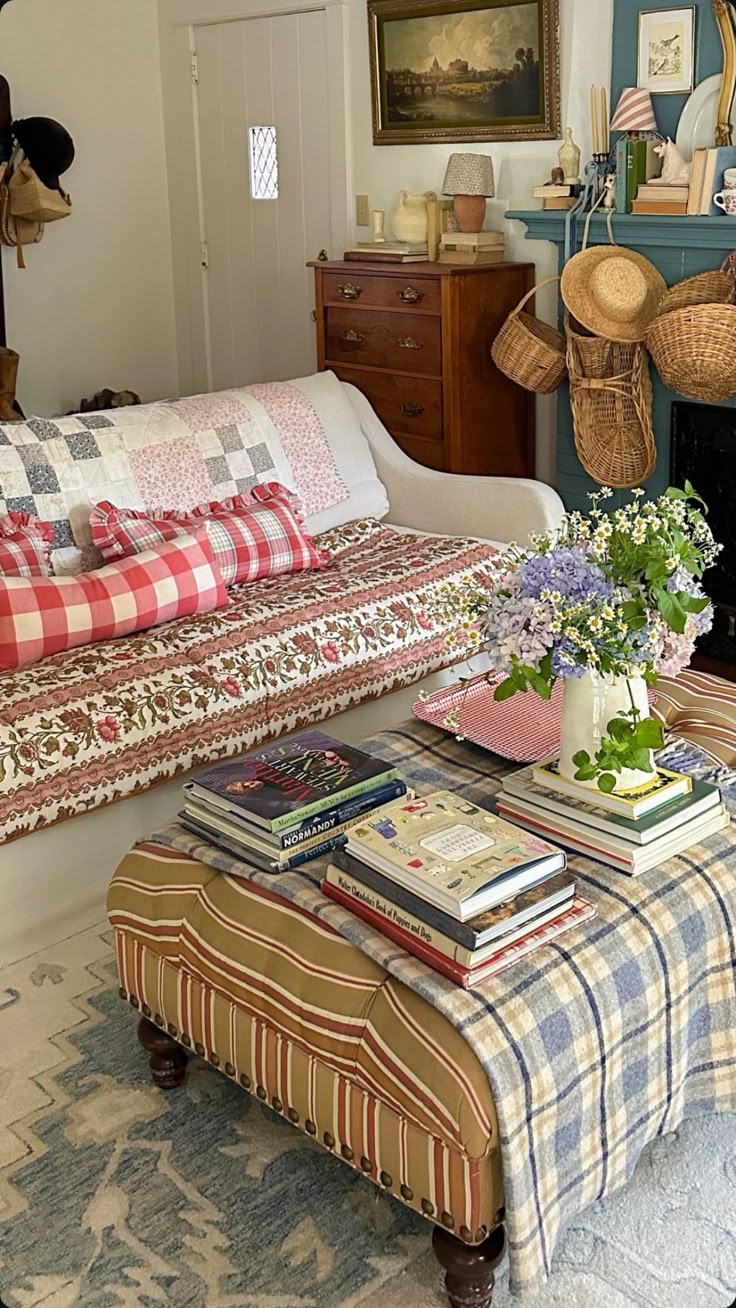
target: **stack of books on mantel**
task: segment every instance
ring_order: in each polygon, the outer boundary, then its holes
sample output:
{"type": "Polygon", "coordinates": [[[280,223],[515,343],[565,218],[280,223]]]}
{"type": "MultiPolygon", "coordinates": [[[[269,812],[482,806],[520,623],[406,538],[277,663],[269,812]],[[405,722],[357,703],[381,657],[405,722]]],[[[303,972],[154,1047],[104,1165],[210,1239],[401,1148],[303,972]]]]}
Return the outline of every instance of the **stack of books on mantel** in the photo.
{"type": "Polygon", "coordinates": [[[397,263],[401,264],[423,262],[428,262],[428,247],[426,243],[418,245],[387,241],[380,243],[358,243],[353,247],[344,251],[344,260],[350,262],[397,263]]]}
{"type": "Polygon", "coordinates": [[[687,213],[692,216],[723,216],[724,211],[714,203],[714,195],[722,191],[724,184],[724,174],[726,170],[736,167],[736,147],[730,146],[699,148],[694,151],[692,162],[687,213]]]}
{"type": "Polygon", "coordinates": [[[252,752],[241,759],[206,769],[184,784],[185,805],[179,816],[185,829],[262,871],[277,872],[300,866],[345,844],[345,833],[353,823],[387,801],[405,795],[407,788],[390,765],[318,731],[307,730],[252,752]]]}
{"type": "Polygon", "coordinates": [[[653,181],[652,182],[638,185],[635,199],[632,204],[632,213],[642,215],[683,216],[687,214],[690,191],[689,185],[677,185],[653,181]]]}
{"type": "Polygon", "coordinates": [[[609,794],[581,786],[560,776],[556,758],[515,772],[506,777],[496,803],[500,814],[530,831],[636,877],[729,825],[729,817],[716,786],[658,767],[650,782],[628,791],[609,794]]]}
{"type": "Polygon", "coordinates": [[[344,848],[335,851],[322,887],[324,893],[413,955],[464,988],[472,988],[571,929],[595,917],[595,906],[577,895],[574,879],[567,873],[565,852],[450,792],[439,791],[424,797],[407,797],[389,804],[350,828],[344,848]]]}
{"type": "Polygon", "coordinates": [[[438,259],[439,263],[468,264],[489,264],[503,262],[505,253],[505,238],[503,232],[483,231],[475,233],[454,231],[441,234],[438,259]]]}
{"type": "Polygon", "coordinates": [[[581,188],[580,184],[569,184],[565,183],[559,184],[549,183],[535,187],[532,193],[534,198],[543,200],[543,210],[567,210],[573,208],[580,196],[581,188]]]}

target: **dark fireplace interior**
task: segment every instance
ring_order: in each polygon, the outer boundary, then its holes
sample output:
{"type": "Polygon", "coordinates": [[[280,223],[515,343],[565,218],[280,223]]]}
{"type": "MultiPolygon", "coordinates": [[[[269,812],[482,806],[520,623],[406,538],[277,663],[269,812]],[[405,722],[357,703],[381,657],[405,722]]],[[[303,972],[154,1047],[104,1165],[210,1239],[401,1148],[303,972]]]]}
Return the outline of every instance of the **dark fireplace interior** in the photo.
{"type": "Polygon", "coordinates": [[[709,521],[715,537],[724,547],[715,566],[705,576],[705,586],[716,607],[716,617],[713,630],[699,641],[698,652],[707,659],[731,666],[736,674],[736,409],[705,405],[683,401],[672,403],[671,481],[673,485],[682,486],[687,478],[709,506],[709,521]]]}

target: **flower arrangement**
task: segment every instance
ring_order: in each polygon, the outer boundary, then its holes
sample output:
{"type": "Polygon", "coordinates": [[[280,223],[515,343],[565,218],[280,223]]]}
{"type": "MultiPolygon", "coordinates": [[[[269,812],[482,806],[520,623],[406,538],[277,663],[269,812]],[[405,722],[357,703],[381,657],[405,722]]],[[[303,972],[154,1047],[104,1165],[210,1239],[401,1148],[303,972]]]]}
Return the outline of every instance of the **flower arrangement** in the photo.
{"type": "MultiPolygon", "coordinates": [[[[600,506],[614,493],[606,488],[593,495],[589,513],[569,512],[554,535],[535,536],[528,551],[514,546],[498,560],[498,581],[492,593],[476,594],[470,604],[493,670],[504,678],[494,691],[497,701],[529,689],[548,699],[557,678],[645,679],[651,685],[658,674],[674,675],[689,663],[697,637],[712,626],[713,610],[700,580],[720,552],[705,518],[706,507],[688,482],[683,491],[672,487],[658,500],[644,501],[644,490],[636,489],[628,505],[606,511],[600,506]]],[[[614,790],[619,772],[629,769],[652,772],[651,750],[663,744],[661,726],[643,713],[629,690],[630,707],[610,722],[595,758],[582,751],[574,756],[576,781],[595,781],[604,792],[614,790]]]]}

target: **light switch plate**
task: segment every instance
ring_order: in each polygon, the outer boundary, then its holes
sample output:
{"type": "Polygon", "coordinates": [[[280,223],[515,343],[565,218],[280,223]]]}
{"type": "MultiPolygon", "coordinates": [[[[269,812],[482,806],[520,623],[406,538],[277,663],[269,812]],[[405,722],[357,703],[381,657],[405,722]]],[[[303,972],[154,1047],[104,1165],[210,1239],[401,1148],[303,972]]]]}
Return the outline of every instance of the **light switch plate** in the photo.
{"type": "Polygon", "coordinates": [[[365,194],[356,194],[355,200],[356,204],[356,224],[359,226],[370,226],[371,218],[370,219],[369,196],[365,194]]]}

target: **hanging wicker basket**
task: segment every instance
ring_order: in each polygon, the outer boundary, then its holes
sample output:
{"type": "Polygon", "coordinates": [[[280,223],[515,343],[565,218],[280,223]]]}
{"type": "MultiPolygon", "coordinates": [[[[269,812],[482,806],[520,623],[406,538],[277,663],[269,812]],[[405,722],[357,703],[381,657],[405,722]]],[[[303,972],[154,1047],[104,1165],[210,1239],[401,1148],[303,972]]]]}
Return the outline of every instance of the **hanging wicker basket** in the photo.
{"type": "Polygon", "coordinates": [[[570,380],[570,399],[576,448],[580,462],[592,478],[601,484],[617,488],[629,488],[638,485],[651,475],[656,465],[657,455],[652,426],[652,388],[646,352],[641,343],[619,343],[581,333],[569,316],[566,321],[568,371],[570,380]]]}
{"type": "Polygon", "coordinates": [[[663,382],[673,390],[687,398],[714,403],[722,402],[736,394],[736,306],[729,304],[700,304],[673,310],[657,317],[647,333],[646,344],[663,382]]]}
{"type": "Polygon", "coordinates": [[[491,356],[498,369],[511,380],[528,391],[540,394],[554,393],[567,373],[564,335],[555,328],[524,311],[524,307],[537,292],[547,285],[558,282],[560,278],[551,278],[542,282],[527,293],[505,321],[491,347],[491,356]]]}
{"type": "Polygon", "coordinates": [[[733,304],[736,297],[736,282],[733,275],[724,264],[722,268],[690,277],[676,284],[667,291],[659,305],[658,316],[683,308],[705,304],[733,304]]]}

